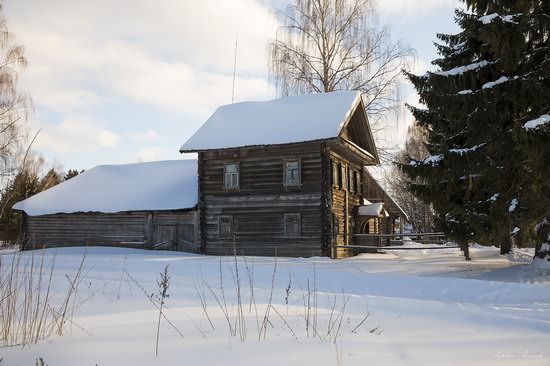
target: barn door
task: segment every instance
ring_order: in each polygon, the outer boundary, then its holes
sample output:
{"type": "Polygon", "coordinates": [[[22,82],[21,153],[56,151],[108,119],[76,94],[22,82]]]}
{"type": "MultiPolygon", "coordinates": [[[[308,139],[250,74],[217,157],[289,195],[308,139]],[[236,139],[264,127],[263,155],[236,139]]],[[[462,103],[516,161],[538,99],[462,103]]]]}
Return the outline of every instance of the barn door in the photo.
{"type": "Polygon", "coordinates": [[[153,242],[156,246],[164,242],[163,248],[171,248],[177,245],[177,225],[154,225],[153,230],[153,242]]]}

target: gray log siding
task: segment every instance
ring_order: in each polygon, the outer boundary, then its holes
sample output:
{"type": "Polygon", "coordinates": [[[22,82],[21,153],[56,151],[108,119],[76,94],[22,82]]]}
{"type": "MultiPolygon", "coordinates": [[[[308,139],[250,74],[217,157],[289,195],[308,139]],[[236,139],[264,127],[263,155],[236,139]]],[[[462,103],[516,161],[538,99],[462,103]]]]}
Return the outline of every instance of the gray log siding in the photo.
{"type": "Polygon", "coordinates": [[[26,216],[25,249],[48,247],[81,246],[91,245],[102,246],[114,246],[140,248],[146,248],[148,242],[155,244],[164,240],[173,240],[172,248],[187,251],[197,251],[187,243],[195,243],[194,211],[157,211],[155,212],[98,213],[78,213],[35,216],[26,216]],[[148,225],[148,218],[152,214],[152,219],[148,225]]]}
{"type": "Polygon", "coordinates": [[[201,152],[199,156],[200,217],[203,247],[206,253],[220,255],[233,254],[234,248],[239,255],[315,256],[322,255],[324,239],[323,220],[321,206],[322,197],[321,152],[322,145],[318,142],[278,146],[254,147],[201,152]],[[223,166],[225,161],[239,161],[240,173],[240,188],[235,190],[223,189],[223,166]],[[300,160],[301,178],[299,186],[284,186],[284,162],[293,159],[300,160]],[[284,230],[284,214],[300,214],[301,222],[301,236],[297,238],[286,238],[284,230]],[[233,239],[224,239],[217,237],[219,215],[232,215],[235,244],[233,239]]]}
{"type": "Polygon", "coordinates": [[[374,159],[354,150],[337,140],[329,142],[312,142],[275,146],[250,147],[199,152],[199,200],[202,249],[206,254],[231,255],[235,251],[240,255],[312,256],[327,255],[338,257],[345,255],[346,251],[332,252],[328,248],[333,244],[352,244],[351,235],[356,229],[355,213],[363,198],[361,184],[351,192],[348,183],[351,170],[359,175],[358,182],[362,182],[362,165],[375,163],[374,159]],[[228,161],[240,163],[240,189],[225,189],[223,179],[223,166],[228,161]],[[284,161],[299,160],[301,169],[300,185],[296,187],[284,185],[284,161]],[[298,239],[285,237],[284,214],[299,214],[301,221],[301,235],[298,239]],[[218,238],[218,220],[223,214],[233,217],[233,238],[218,238]],[[343,188],[332,185],[332,163],[343,164],[345,176],[343,188]],[[334,222],[336,216],[338,236],[335,232],[334,222]]]}

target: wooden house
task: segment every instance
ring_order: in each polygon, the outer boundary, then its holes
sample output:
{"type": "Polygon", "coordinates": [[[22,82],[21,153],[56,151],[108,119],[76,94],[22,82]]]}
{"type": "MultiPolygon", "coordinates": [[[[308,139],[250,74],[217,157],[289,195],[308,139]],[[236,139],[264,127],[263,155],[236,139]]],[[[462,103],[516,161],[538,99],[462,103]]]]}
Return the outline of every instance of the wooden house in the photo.
{"type": "Polygon", "coordinates": [[[23,241],[24,249],[49,247],[93,245],[156,249],[167,248],[189,251],[196,251],[196,188],[197,160],[181,160],[144,163],[98,166],[17,204],[13,208],[23,211],[23,241]]]}
{"type": "Polygon", "coordinates": [[[379,164],[379,159],[360,93],[348,91],[290,97],[268,101],[237,103],[219,107],[197,132],[182,145],[180,153],[198,153],[198,161],[148,163],[98,167],[17,204],[14,208],[26,211],[25,230],[27,245],[40,246],[85,245],[117,245],[148,248],[167,248],[216,255],[324,256],[339,257],[352,254],[351,245],[361,244],[355,234],[366,233],[392,232],[397,216],[403,221],[406,216],[368,173],[365,167],[379,164]]]}
{"type": "Polygon", "coordinates": [[[353,235],[361,230],[361,223],[373,217],[359,214],[359,209],[373,204],[364,204],[365,166],[379,164],[379,159],[360,93],[356,92],[336,92],[290,97],[270,101],[239,103],[220,107],[210,118],[179,150],[184,153],[198,152],[198,178],[199,242],[204,253],[224,255],[235,253],[253,255],[306,256],[328,255],[336,258],[350,252],[344,249],[336,250],[335,246],[353,245],[353,235]]]}

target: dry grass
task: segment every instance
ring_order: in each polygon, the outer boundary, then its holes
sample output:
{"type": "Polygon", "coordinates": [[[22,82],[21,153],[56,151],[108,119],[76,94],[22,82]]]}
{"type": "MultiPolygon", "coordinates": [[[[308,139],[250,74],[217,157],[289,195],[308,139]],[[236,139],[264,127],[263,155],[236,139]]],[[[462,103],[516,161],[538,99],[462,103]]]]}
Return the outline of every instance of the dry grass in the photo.
{"type": "MultiPolygon", "coordinates": [[[[194,287],[201,306],[203,315],[212,331],[219,327],[222,318],[231,337],[238,337],[241,342],[247,341],[249,324],[255,324],[257,341],[265,340],[270,330],[285,329],[292,338],[316,338],[323,342],[336,343],[344,330],[355,333],[366,323],[371,314],[368,308],[359,322],[352,325],[346,313],[351,296],[344,293],[319,293],[315,266],[313,267],[312,278],[305,278],[305,287],[300,286],[300,281],[291,274],[287,286],[282,289],[281,300],[279,304],[277,283],[278,263],[275,257],[266,300],[257,303],[258,291],[253,285],[258,281],[254,277],[254,263],[245,257],[238,258],[235,254],[232,259],[220,259],[219,264],[218,284],[213,286],[201,277],[200,281],[194,280],[194,287]],[[233,281],[230,286],[223,276],[231,275],[233,281]],[[326,296],[326,307],[321,306],[319,299],[326,296]],[[293,282],[298,284],[300,291],[293,291],[292,286],[293,282]],[[226,294],[235,293],[230,303],[226,294]],[[245,273],[248,278],[244,282],[240,273],[245,273]],[[247,283],[249,288],[243,288],[243,283],[247,283]],[[248,303],[248,312],[243,305],[248,303]]],[[[207,331],[201,331],[204,335],[207,331]]]]}
{"type": "Polygon", "coordinates": [[[65,274],[68,285],[60,304],[53,303],[52,288],[54,279],[56,255],[52,256],[47,262],[43,252],[31,251],[24,254],[20,252],[0,256],[0,323],[2,327],[0,331],[0,344],[4,347],[32,344],[54,335],[61,336],[68,332],[68,325],[74,325],[78,327],[72,320],[75,309],[81,306],[84,301],[78,297],[78,289],[83,279],[83,269],[86,256],[85,252],[76,273],[71,277],[65,274]]]}

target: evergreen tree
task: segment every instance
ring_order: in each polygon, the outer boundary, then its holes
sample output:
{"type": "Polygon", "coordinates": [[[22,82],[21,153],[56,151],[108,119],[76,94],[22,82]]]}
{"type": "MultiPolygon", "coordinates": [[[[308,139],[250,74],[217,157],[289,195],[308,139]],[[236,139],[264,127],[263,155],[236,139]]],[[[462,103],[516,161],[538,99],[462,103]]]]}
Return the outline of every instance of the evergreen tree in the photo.
{"type": "Polygon", "coordinates": [[[21,231],[21,225],[22,221],[21,212],[11,209],[14,204],[31,196],[39,192],[40,179],[34,170],[30,169],[24,169],[14,177],[4,189],[0,193],[0,227],[3,234],[0,238],[0,242],[17,242],[21,231]]]}
{"type": "Polygon", "coordinates": [[[543,257],[550,251],[548,234],[550,230],[550,181],[548,163],[550,156],[548,137],[550,130],[550,104],[550,3],[546,0],[464,0],[468,10],[456,10],[456,20],[462,31],[453,35],[437,35],[443,43],[436,45],[441,57],[432,62],[442,70],[419,76],[408,74],[427,109],[411,108],[419,124],[429,131],[427,147],[431,156],[422,160],[412,159],[401,167],[416,183],[411,185],[412,190],[433,205],[437,212],[445,212],[444,230],[462,246],[468,259],[467,243],[471,241],[500,244],[502,253],[509,251],[511,240],[530,241],[535,225],[538,231],[537,255],[543,257]]]}
{"type": "Polygon", "coordinates": [[[83,172],[85,171],[83,169],[79,174],[78,170],[70,169],[64,174],[63,179],[64,181],[68,180],[78,175],[83,172]]]}
{"type": "Polygon", "coordinates": [[[57,172],[54,168],[51,168],[46,174],[40,180],[38,188],[39,192],[43,191],[52,187],[62,182],[62,178],[61,174],[57,172]]]}

